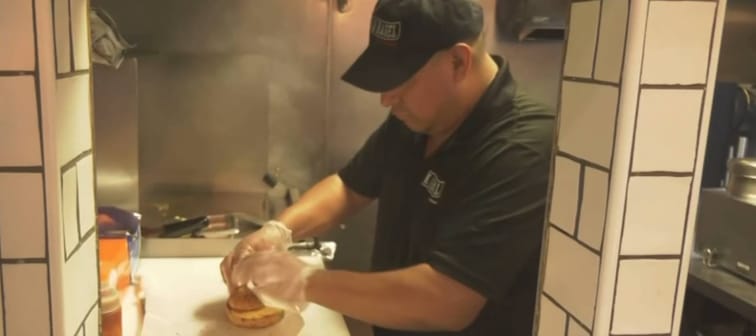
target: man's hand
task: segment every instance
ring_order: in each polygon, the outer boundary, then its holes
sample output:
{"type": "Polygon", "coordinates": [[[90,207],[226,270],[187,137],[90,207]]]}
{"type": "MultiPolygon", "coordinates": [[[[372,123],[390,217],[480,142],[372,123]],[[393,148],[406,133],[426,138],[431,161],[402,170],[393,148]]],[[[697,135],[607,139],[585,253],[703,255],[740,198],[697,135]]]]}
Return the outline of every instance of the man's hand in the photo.
{"type": "Polygon", "coordinates": [[[275,221],[268,221],[259,229],[243,238],[227,256],[223,260],[220,266],[221,274],[225,283],[231,288],[241,284],[230,282],[232,273],[237,266],[240,260],[256,252],[270,250],[281,251],[285,251],[292,242],[292,232],[283,223],[275,221]]]}
{"type": "Polygon", "coordinates": [[[256,292],[270,297],[294,308],[300,310],[306,303],[306,289],[308,278],[317,270],[300,260],[294,255],[286,251],[273,250],[255,252],[241,259],[231,273],[231,283],[250,286],[256,292]]]}

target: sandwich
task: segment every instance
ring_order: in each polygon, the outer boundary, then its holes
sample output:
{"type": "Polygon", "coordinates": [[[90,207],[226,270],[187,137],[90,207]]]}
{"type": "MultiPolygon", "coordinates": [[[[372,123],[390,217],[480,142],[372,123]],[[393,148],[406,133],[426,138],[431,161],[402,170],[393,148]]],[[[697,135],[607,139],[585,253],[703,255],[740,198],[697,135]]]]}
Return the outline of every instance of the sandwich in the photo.
{"type": "Polygon", "coordinates": [[[234,325],[245,328],[264,328],[275,325],[283,319],[284,313],[283,309],[265,306],[253,292],[245,286],[241,286],[232,291],[227,301],[226,308],[226,315],[230,322],[234,325]]]}

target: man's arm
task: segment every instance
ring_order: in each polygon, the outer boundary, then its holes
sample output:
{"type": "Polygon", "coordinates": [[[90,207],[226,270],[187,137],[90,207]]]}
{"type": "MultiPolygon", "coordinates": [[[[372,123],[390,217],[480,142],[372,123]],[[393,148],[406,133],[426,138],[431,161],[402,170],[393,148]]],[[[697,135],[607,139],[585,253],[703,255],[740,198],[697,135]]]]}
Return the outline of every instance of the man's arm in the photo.
{"type": "Polygon", "coordinates": [[[420,264],[405,269],[375,273],[362,273],[334,270],[323,270],[313,273],[308,280],[306,292],[308,300],[355,318],[382,327],[405,330],[428,331],[457,331],[463,329],[473,322],[486,302],[484,296],[435,270],[427,264],[420,264]]]}
{"type": "Polygon", "coordinates": [[[361,195],[351,190],[346,186],[338,175],[334,174],[322,180],[309,190],[294,204],[285,210],[278,216],[278,220],[292,230],[292,235],[294,240],[317,235],[326,231],[341,220],[368,205],[373,199],[361,195]]]}

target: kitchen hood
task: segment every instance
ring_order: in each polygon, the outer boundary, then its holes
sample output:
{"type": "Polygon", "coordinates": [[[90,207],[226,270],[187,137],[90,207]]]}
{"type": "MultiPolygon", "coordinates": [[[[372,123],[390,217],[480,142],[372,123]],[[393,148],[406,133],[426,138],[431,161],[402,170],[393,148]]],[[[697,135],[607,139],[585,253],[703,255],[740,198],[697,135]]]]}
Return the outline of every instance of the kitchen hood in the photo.
{"type": "Polygon", "coordinates": [[[717,80],[745,84],[756,84],[756,0],[728,0],[726,9],[719,63],[718,67],[717,80]]]}
{"type": "Polygon", "coordinates": [[[503,34],[508,38],[512,38],[520,41],[527,40],[559,40],[564,39],[565,31],[567,27],[567,22],[570,0],[496,0],[496,17],[497,25],[501,34],[503,34]]]}

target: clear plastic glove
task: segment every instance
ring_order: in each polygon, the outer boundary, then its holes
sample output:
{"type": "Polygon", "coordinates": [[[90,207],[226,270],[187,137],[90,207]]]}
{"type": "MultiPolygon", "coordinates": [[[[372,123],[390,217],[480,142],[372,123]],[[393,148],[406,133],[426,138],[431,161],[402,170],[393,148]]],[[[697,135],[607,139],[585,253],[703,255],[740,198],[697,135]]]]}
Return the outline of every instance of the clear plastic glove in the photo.
{"type": "Polygon", "coordinates": [[[292,231],[282,223],[277,221],[268,221],[259,229],[243,238],[221,262],[220,269],[223,280],[230,288],[234,287],[229,282],[231,274],[240,260],[256,252],[269,250],[284,251],[292,244],[292,231]]]}
{"type": "Polygon", "coordinates": [[[294,308],[297,312],[304,308],[307,302],[306,297],[306,289],[308,278],[318,269],[305,263],[289,252],[283,251],[271,250],[254,253],[242,259],[234,269],[231,275],[231,282],[242,285],[246,285],[259,294],[263,302],[267,298],[274,299],[273,305],[283,305],[283,308],[294,308]]]}

